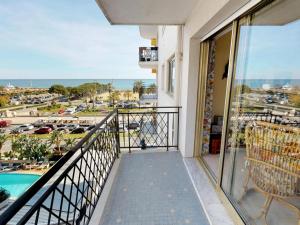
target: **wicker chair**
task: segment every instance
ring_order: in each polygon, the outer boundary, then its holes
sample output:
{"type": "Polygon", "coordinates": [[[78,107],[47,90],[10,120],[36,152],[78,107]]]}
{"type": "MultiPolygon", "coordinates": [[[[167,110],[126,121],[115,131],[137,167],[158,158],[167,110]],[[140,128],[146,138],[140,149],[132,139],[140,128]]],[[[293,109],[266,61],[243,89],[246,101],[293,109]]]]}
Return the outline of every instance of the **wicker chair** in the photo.
{"type": "Polygon", "coordinates": [[[249,179],[253,182],[255,190],[259,191],[266,196],[266,200],[262,208],[261,213],[256,219],[263,217],[265,224],[268,224],[266,219],[271,203],[275,199],[294,209],[297,213],[299,218],[298,224],[300,225],[300,212],[298,208],[288,203],[286,199],[290,197],[299,198],[300,190],[300,128],[299,128],[258,121],[249,123],[246,127],[245,133],[246,147],[246,154],[247,168],[248,172],[245,183],[243,197],[248,190],[249,179]]]}

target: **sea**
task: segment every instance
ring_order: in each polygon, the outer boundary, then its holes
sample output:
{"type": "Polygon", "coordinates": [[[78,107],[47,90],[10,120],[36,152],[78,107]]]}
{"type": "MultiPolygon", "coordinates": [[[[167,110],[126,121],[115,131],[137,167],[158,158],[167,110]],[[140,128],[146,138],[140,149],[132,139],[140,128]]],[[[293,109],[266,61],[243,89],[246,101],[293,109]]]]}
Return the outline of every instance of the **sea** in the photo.
{"type": "Polygon", "coordinates": [[[239,85],[240,84],[244,84],[252,88],[262,88],[264,84],[265,85],[269,85],[269,87],[276,88],[280,88],[286,85],[292,87],[300,87],[300,79],[245,79],[243,80],[238,80],[239,85]]]}
{"type": "Polygon", "coordinates": [[[155,85],[156,81],[155,79],[0,79],[0,86],[3,86],[12,85],[16,87],[22,87],[43,88],[48,88],[55,84],[58,84],[63,85],[67,87],[73,87],[78,86],[84,83],[99,82],[97,83],[105,84],[112,83],[113,87],[118,90],[131,90],[135,81],[140,80],[143,82],[145,87],[146,87],[154,83],[155,85]]]}
{"type": "MultiPolygon", "coordinates": [[[[132,90],[134,82],[139,79],[0,79],[0,86],[7,86],[8,84],[12,85],[16,87],[23,87],[44,88],[48,88],[55,84],[60,84],[69,87],[79,86],[81,84],[85,83],[96,82],[104,84],[111,83],[115,89],[122,90],[132,90]]],[[[265,85],[269,85],[271,87],[281,88],[283,86],[287,85],[293,87],[300,87],[300,79],[247,79],[243,80],[238,80],[237,83],[241,84],[245,84],[251,88],[261,88],[265,85]]],[[[146,87],[154,83],[156,83],[156,79],[140,79],[144,84],[145,88],[146,87]]]]}

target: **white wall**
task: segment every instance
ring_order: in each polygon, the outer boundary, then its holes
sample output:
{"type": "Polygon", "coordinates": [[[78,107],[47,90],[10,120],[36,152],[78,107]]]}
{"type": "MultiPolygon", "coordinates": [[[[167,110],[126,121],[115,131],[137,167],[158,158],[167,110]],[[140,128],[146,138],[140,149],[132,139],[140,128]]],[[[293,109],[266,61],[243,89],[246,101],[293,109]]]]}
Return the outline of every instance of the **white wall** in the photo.
{"type": "Polygon", "coordinates": [[[242,7],[247,8],[246,2],[249,5],[259,2],[261,0],[199,0],[198,4],[191,13],[183,28],[183,34],[181,34],[181,27],[168,26],[164,27],[160,26],[158,35],[159,55],[158,80],[159,92],[159,106],[168,105],[178,105],[182,106],[180,118],[180,128],[179,149],[184,157],[193,157],[195,132],[196,110],[199,69],[200,47],[200,39],[216,28],[220,24],[230,17],[237,16],[236,11],[242,7]],[[165,87],[161,87],[162,71],[162,65],[165,65],[165,74],[164,78],[166,79],[168,72],[167,60],[175,53],[177,53],[178,67],[178,80],[180,84],[175,91],[175,98],[171,98],[166,92],[167,82],[163,82],[165,87]],[[182,62],[181,60],[182,53],[182,62]]]}
{"type": "MultiPolygon", "coordinates": [[[[178,26],[170,26],[164,27],[160,26],[158,30],[158,40],[159,58],[157,78],[158,78],[158,106],[176,106],[178,102],[178,88],[175,87],[174,94],[172,97],[167,91],[168,87],[168,63],[169,59],[175,55],[177,46],[177,42],[178,26]]],[[[179,83],[178,77],[176,77],[176,84],[179,83]]],[[[176,70],[177,72],[177,67],[176,70]]]]}

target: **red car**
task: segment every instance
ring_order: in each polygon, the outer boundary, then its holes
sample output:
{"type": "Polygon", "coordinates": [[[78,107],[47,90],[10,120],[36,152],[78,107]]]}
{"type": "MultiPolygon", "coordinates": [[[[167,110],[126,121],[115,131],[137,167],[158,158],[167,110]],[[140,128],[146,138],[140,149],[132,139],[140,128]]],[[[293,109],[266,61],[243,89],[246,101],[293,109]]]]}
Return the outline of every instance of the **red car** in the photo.
{"type": "Polygon", "coordinates": [[[58,112],[58,114],[62,114],[66,111],[64,109],[60,109],[58,112]]]}
{"type": "Polygon", "coordinates": [[[43,127],[41,128],[40,128],[33,133],[37,134],[48,134],[53,130],[49,127],[43,127]]]}
{"type": "Polygon", "coordinates": [[[1,128],[10,126],[11,125],[11,121],[9,120],[0,120],[0,126],[1,128]]]}

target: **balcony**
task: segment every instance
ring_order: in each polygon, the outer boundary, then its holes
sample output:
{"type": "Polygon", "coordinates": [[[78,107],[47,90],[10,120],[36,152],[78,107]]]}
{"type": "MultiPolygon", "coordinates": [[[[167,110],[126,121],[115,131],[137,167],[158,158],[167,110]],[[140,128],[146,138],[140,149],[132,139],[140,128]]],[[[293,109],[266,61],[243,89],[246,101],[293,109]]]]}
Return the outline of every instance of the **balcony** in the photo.
{"type": "Polygon", "coordinates": [[[181,156],[178,150],[178,127],[180,107],[158,107],[127,110],[114,110],[71,150],[65,155],[44,175],[25,192],[22,196],[1,212],[0,224],[121,224],[151,224],[155,223],[170,224],[209,224],[188,174],[181,156]]]}
{"type": "Polygon", "coordinates": [[[157,69],[158,63],[158,47],[140,47],[139,50],[139,66],[142,68],[153,69],[157,69]]]}

